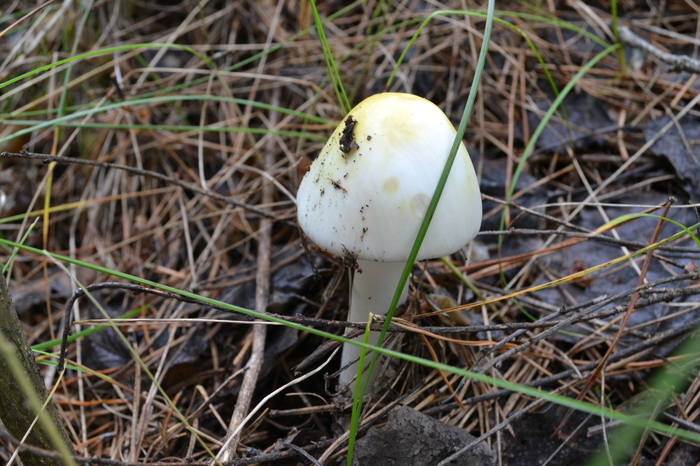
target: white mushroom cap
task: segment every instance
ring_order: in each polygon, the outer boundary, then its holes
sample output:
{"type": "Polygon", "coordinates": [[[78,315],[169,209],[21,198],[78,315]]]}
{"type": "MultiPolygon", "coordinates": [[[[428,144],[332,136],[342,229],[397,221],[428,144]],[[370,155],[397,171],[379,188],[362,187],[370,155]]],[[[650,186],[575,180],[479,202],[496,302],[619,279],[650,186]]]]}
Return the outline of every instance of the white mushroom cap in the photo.
{"type": "MultiPolygon", "coordinates": [[[[449,119],[436,105],[420,97],[401,93],[381,93],[368,98],[356,106],[334,132],[302,181],[297,194],[298,221],[305,234],[322,249],[347,258],[386,262],[401,262],[406,260],[438,182],[456,133],[449,119]]],[[[443,193],[417,259],[439,257],[459,250],[475,237],[480,227],[482,210],[478,181],[466,148],[461,144],[443,193]]]]}

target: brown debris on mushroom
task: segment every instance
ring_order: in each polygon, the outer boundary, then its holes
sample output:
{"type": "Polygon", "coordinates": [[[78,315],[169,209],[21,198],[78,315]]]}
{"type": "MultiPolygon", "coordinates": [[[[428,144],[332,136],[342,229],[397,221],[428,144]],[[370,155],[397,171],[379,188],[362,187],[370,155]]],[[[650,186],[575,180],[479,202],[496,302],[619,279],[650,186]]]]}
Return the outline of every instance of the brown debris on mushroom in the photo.
{"type": "Polygon", "coordinates": [[[340,149],[343,153],[347,156],[353,148],[357,149],[359,146],[354,139],[354,129],[357,122],[350,114],[345,121],[345,126],[342,131],[342,134],[339,141],[340,149]]]}

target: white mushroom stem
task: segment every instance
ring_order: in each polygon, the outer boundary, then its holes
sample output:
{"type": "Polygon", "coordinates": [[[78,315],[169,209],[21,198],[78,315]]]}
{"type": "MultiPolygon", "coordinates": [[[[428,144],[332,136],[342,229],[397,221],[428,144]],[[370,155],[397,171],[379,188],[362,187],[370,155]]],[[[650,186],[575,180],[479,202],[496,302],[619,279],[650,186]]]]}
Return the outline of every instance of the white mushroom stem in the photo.
{"type": "MultiPolygon", "coordinates": [[[[348,321],[356,323],[367,323],[370,312],[374,314],[382,315],[387,312],[392,301],[399,280],[405,266],[405,262],[381,262],[361,260],[356,260],[363,273],[355,272],[352,288],[348,321]]],[[[358,359],[363,348],[346,343],[343,348],[341,360],[341,367],[345,367],[349,363],[358,359]]],[[[339,379],[341,388],[351,382],[357,373],[357,361],[341,373],[339,379]]],[[[380,332],[371,331],[368,343],[376,346],[380,332]]],[[[402,291],[399,304],[406,300],[408,288],[407,282],[402,291]]],[[[378,366],[375,365],[375,371],[370,377],[370,385],[376,380],[378,366]]],[[[370,359],[365,358],[365,368],[370,359]]],[[[362,335],[355,339],[362,342],[362,335]]],[[[354,384],[349,390],[354,393],[354,384]]]]}

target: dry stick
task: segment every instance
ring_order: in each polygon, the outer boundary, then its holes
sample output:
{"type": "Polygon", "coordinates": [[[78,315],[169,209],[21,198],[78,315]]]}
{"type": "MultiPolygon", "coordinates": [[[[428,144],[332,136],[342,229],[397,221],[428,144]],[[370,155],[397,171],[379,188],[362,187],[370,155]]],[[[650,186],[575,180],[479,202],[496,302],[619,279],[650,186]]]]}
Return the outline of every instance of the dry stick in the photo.
{"type": "MultiPolygon", "coordinates": [[[[512,256],[500,258],[460,267],[458,269],[463,272],[469,273],[473,279],[482,278],[499,272],[501,268],[510,265],[515,265],[527,259],[532,260],[559,250],[567,248],[586,241],[607,231],[622,226],[635,220],[634,217],[614,225],[606,225],[592,232],[587,236],[577,236],[572,234],[570,238],[550,246],[550,240],[554,240],[555,234],[552,234],[543,247],[537,250],[512,256]]],[[[659,207],[653,207],[640,212],[643,214],[650,214],[659,207]]],[[[422,316],[429,316],[434,314],[425,314],[422,316]]]]}
{"type": "MultiPolygon", "coordinates": [[[[553,334],[565,326],[592,318],[592,314],[606,306],[624,297],[638,294],[643,290],[649,289],[668,280],[675,281],[677,277],[672,277],[652,283],[640,286],[616,295],[592,301],[592,305],[563,320],[556,321],[552,320],[558,316],[570,311],[570,309],[564,308],[540,319],[536,323],[548,323],[548,328],[516,347],[509,350],[495,358],[489,360],[481,366],[477,367],[479,362],[484,359],[484,355],[494,351],[494,348],[499,348],[504,344],[518,337],[526,332],[526,328],[519,329],[493,346],[476,361],[472,370],[483,373],[492,367],[497,366],[510,357],[521,352],[553,334]]],[[[460,388],[466,382],[466,376],[460,383],[460,388]]],[[[698,276],[691,274],[686,276],[691,279],[698,276]]],[[[679,297],[674,294],[669,300],[679,297]]],[[[607,315],[614,310],[604,311],[607,315]]],[[[637,302],[630,301],[634,306],[637,302]]],[[[579,305],[572,309],[579,309],[579,305]]],[[[650,299],[647,305],[652,304],[650,299]]],[[[584,366],[587,371],[589,366],[584,366]]],[[[460,391],[459,386],[456,392],[460,391]]],[[[596,317],[601,316],[596,313],[596,317]]]]}
{"type": "MultiPolygon", "coordinates": [[[[670,420],[674,421],[673,427],[679,424],[689,430],[700,433],[700,430],[697,425],[692,422],[700,415],[700,411],[696,409],[694,413],[686,419],[682,419],[664,412],[665,417],[669,418],[670,420]]],[[[661,466],[665,461],[668,456],[679,440],[678,437],[670,437],[668,441],[659,455],[657,461],[654,466],[661,466]]]]}
{"type": "MultiPolygon", "coordinates": [[[[388,331],[396,333],[411,333],[417,331],[428,332],[438,335],[448,333],[464,334],[491,331],[504,331],[530,329],[549,328],[548,332],[556,331],[562,326],[610,316],[624,312],[628,305],[619,305],[604,311],[599,311],[602,307],[629,296],[636,291],[654,294],[646,299],[638,299],[635,307],[639,309],[655,304],[665,302],[684,297],[700,294],[700,288],[660,288],[650,291],[660,285],[687,280],[694,281],[700,279],[698,273],[691,273],[666,278],[614,295],[604,297],[574,306],[557,309],[551,314],[534,322],[515,322],[500,324],[446,327],[434,327],[430,326],[414,327],[391,325],[388,331]],[[565,320],[555,318],[580,309],[585,311],[573,315],[565,320]]],[[[90,292],[103,289],[122,289],[131,291],[135,294],[146,293],[193,304],[197,304],[229,313],[234,312],[229,309],[217,306],[197,300],[135,284],[111,282],[93,284],[77,290],[69,300],[65,307],[69,309],[77,299],[86,295],[85,290],[90,292]]],[[[364,332],[366,324],[354,323],[301,316],[285,316],[277,314],[265,313],[280,319],[309,326],[324,328],[357,328],[352,334],[352,338],[364,332]]],[[[322,345],[298,365],[294,368],[294,372],[300,372],[342,343],[331,340],[322,345]]],[[[67,320],[60,352],[58,371],[63,371],[71,322],[67,320]]],[[[143,322],[150,319],[117,319],[114,324],[124,323],[143,322]]],[[[81,322],[101,326],[107,322],[103,319],[91,319],[81,322]]],[[[382,322],[378,321],[369,325],[372,330],[381,330],[382,322]]],[[[242,321],[252,321],[256,319],[246,315],[240,315],[242,321]]],[[[648,338],[648,335],[640,332],[630,332],[642,338],[648,338]]],[[[509,352],[507,356],[511,356],[516,352],[524,350],[525,346],[519,346],[514,353],[509,352]]],[[[154,322],[165,322],[165,319],[153,319],[154,322]]],[[[488,285],[479,285],[488,289],[488,285]]],[[[494,287],[493,292],[499,292],[494,287]]],[[[189,318],[190,322],[197,320],[189,318]]]]}
{"type": "MultiPolygon", "coordinates": [[[[263,362],[267,327],[266,325],[255,325],[253,329],[253,344],[250,358],[247,364],[247,370],[240,389],[235,409],[230,422],[227,435],[222,448],[217,457],[219,461],[226,462],[236,457],[236,451],[242,431],[239,427],[248,412],[263,362]]],[[[256,312],[266,313],[269,300],[270,276],[270,259],[272,220],[268,218],[261,218],[258,235],[258,240],[256,284],[256,312]]],[[[266,171],[270,170],[274,163],[274,141],[270,139],[265,151],[263,163],[263,169],[266,171]]],[[[262,205],[269,205],[273,202],[274,187],[273,182],[267,182],[262,188],[262,205]]],[[[279,98],[279,88],[275,88],[272,98],[272,105],[277,107],[279,98]]],[[[270,124],[274,127],[277,123],[278,113],[273,111],[270,116],[270,124]]]]}
{"type": "MultiPolygon", "coordinates": [[[[591,375],[583,389],[580,392],[576,399],[580,401],[584,398],[601,373],[618,342],[634,309],[636,301],[639,296],[639,291],[635,291],[632,295],[626,312],[623,317],[618,330],[612,342],[608,348],[600,363],[591,375]]],[[[650,245],[657,242],[663,225],[671,205],[676,199],[670,198],[667,202],[653,234],[650,245]]],[[[653,256],[653,250],[649,250],[646,254],[641,273],[638,279],[637,287],[641,287],[644,283],[645,278],[653,256]]],[[[562,430],[574,410],[569,409],[552,436],[556,436],[562,430]]]]}
{"type": "Polygon", "coordinates": [[[700,73],[700,61],[692,58],[686,55],[676,55],[665,52],[659,49],[640,37],[636,35],[628,28],[622,25],[618,25],[618,29],[619,39],[621,43],[641,49],[667,64],[671,66],[670,71],[684,71],[694,73],[700,73]]]}
{"type": "Polygon", "coordinates": [[[27,21],[41,11],[41,10],[54,3],[57,0],[49,0],[49,1],[37,7],[19,19],[2,31],[0,33],[0,39],[13,29],[19,26],[23,23],[27,21]]]}
{"type": "MultiPolygon", "coordinates": [[[[338,438],[324,440],[299,448],[293,448],[289,445],[281,444],[290,448],[286,450],[277,449],[270,453],[266,453],[253,457],[228,461],[224,466],[244,466],[258,464],[268,464],[272,462],[295,457],[302,455],[300,450],[307,452],[330,447],[330,455],[340,445],[347,441],[347,432],[338,438]]],[[[363,424],[358,433],[363,434],[398,405],[425,386],[425,380],[422,380],[410,391],[387,404],[378,412],[363,420],[363,424]]],[[[89,465],[114,466],[161,466],[165,463],[159,462],[131,463],[107,458],[100,458],[95,456],[88,458],[73,457],[76,463],[89,465]]],[[[13,441],[18,448],[44,458],[61,458],[59,454],[48,450],[24,445],[19,445],[13,441]]],[[[209,462],[195,461],[184,461],[167,463],[168,466],[210,466],[209,462]]],[[[315,370],[280,388],[284,389],[289,385],[305,379],[323,369],[330,359],[315,370]]]]}
{"type": "MultiPolygon", "coordinates": [[[[564,326],[610,316],[625,312],[627,305],[620,305],[604,311],[598,311],[604,306],[630,295],[636,291],[645,292],[661,282],[645,285],[639,289],[633,289],[622,294],[609,297],[602,301],[595,301],[593,309],[586,309],[590,303],[578,307],[586,310],[564,320],[554,320],[549,316],[535,322],[455,327],[417,327],[398,325],[391,325],[388,330],[393,333],[411,333],[420,332],[426,334],[430,333],[435,338],[444,333],[457,333],[462,334],[489,331],[534,329],[548,327],[548,329],[515,348],[502,355],[506,359],[554,333],[564,326]]],[[[665,303],[676,299],[700,294],[700,289],[688,288],[663,288],[654,290],[650,298],[637,300],[635,309],[641,309],[657,303],[665,303]]],[[[354,338],[365,331],[359,324],[300,317],[295,318],[273,314],[268,314],[288,321],[309,326],[328,328],[342,328],[359,327],[347,338],[354,338]]],[[[231,312],[230,310],[222,308],[168,293],[128,284],[93,284],[89,287],[106,287],[103,285],[117,285],[109,287],[132,289],[168,298],[205,305],[222,311],[231,312]]],[[[293,369],[297,376],[311,365],[341,344],[333,339],[322,345],[293,369]]],[[[118,319],[115,324],[123,323],[146,322],[150,319],[118,319]]],[[[643,339],[650,339],[650,334],[637,331],[629,331],[627,332],[643,339]]],[[[102,325],[107,322],[103,319],[93,319],[81,322],[96,325],[102,325]]],[[[700,278],[697,274],[688,274],[677,277],[682,279],[695,280],[700,278]]],[[[150,321],[161,323],[173,321],[182,322],[182,320],[170,319],[154,319],[150,321]]],[[[371,324],[372,330],[381,330],[381,321],[371,324]]],[[[557,315],[572,311],[573,308],[565,308],[555,313],[557,315]]],[[[187,319],[186,322],[213,320],[187,319]]],[[[506,341],[512,341],[510,335],[506,341]]],[[[501,356],[497,362],[502,361],[501,356]]]]}
{"type": "MultiPolygon", "coordinates": [[[[690,334],[695,332],[695,328],[700,324],[700,317],[690,322],[685,326],[669,330],[660,334],[656,334],[649,339],[616,353],[609,358],[608,362],[619,362],[631,357],[640,358],[656,350],[656,348],[686,337],[690,334]]],[[[542,387],[562,380],[568,377],[594,369],[600,364],[601,358],[573,369],[568,369],[553,375],[522,384],[527,387],[542,387]]],[[[481,395],[477,395],[469,398],[462,399],[462,404],[471,405],[509,395],[515,392],[508,389],[501,389],[481,395]]],[[[433,414],[448,411],[458,407],[457,403],[453,402],[423,410],[427,414],[433,414]]]]}
{"type": "MultiPolygon", "coordinates": [[[[652,146],[674,125],[675,121],[672,119],[659,130],[652,138],[648,139],[644,145],[640,148],[610,176],[601,182],[595,190],[590,194],[569,214],[567,218],[573,218],[597,195],[633,164],[652,146]]],[[[695,108],[700,101],[700,93],[689,102],[675,115],[675,119],[679,120],[691,110],[695,108]]]]}
{"type": "MultiPolygon", "coordinates": [[[[520,210],[524,212],[551,222],[576,230],[575,232],[558,230],[544,230],[517,228],[510,228],[506,230],[484,230],[479,232],[477,236],[493,236],[498,235],[502,236],[513,235],[531,235],[544,234],[564,236],[580,237],[622,246],[630,248],[640,249],[648,245],[640,242],[620,239],[595,233],[594,231],[586,228],[526,207],[513,202],[509,202],[483,194],[482,199],[488,200],[511,208],[520,210]]],[[[688,248],[669,246],[664,245],[658,248],[658,250],[677,252],[685,252],[698,253],[697,247],[688,248]]],[[[659,207],[651,206],[647,206],[647,209],[656,209],[659,207]]],[[[473,270],[464,266],[459,270],[473,270]]],[[[653,210],[646,210],[641,213],[649,213],[653,210]]],[[[478,263],[473,265],[475,266],[482,264],[478,263]]],[[[621,206],[617,203],[616,207],[621,206]]],[[[643,206],[633,206],[636,207],[645,207],[643,206]]]]}
{"type": "MultiPolygon", "coordinates": [[[[168,462],[159,461],[134,463],[101,457],[94,456],[86,458],[73,457],[73,461],[78,464],[84,464],[88,466],[188,466],[209,466],[209,462],[201,461],[188,461],[188,460],[168,462]]],[[[263,464],[270,464],[273,462],[298,457],[301,453],[292,449],[286,450],[277,450],[270,453],[266,453],[253,457],[230,461],[224,466],[243,466],[263,464]]],[[[44,458],[62,460],[60,454],[55,452],[35,447],[25,444],[20,444],[12,439],[13,444],[23,452],[29,452],[39,457],[44,458]]],[[[326,447],[332,443],[335,439],[327,439],[301,448],[306,452],[318,450],[326,447]]],[[[49,462],[43,462],[43,465],[50,464],[49,462]]]]}
{"type": "Polygon", "coordinates": [[[170,184],[174,184],[183,188],[221,201],[234,206],[243,208],[267,218],[275,218],[274,214],[268,211],[246,203],[219,194],[213,191],[204,189],[194,183],[191,183],[148,170],[143,170],[125,165],[66,157],[61,157],[38,153],[31,153],[27,151],[21,151],[20,153],[0,152],[0,158],[10,158],[10,157],[41,160],[46,163],[80,164],[106,168],[119,169],[134,174],[154,178],[170,184]]]}
{"type": "MultiPolygon", "coordinates": [[[[625,239],[618,240],[612,237],[600,235],[594,235],[590,232],[576,232],[557,230],[514,228],[506,230],[486,230],[479,232],[479,236],[526,236],[549,235],[563,236],[585,238],[592,241],[614,245],[625,246],[632,249],[639,250],[649,245],[637,241],[623,240],[625,239]]],[[[700,252],[696,246],[690,247],[683,247],[663,245],[657,248],[656,251],[663,251],[673,253],[676,258],[681,254],[693,254],[689,257],[696,257],[700,252]]],[[[667,257],[655,254],[656,258],[669,262],[681,269],[685,269],[685,264],[675,264],[667,257]]],[[[457,269],[462,269],[467,266],[462,266],[457,269]]]]}
{"type": "MultiPolygon", "coordinates": [[[[675,120],[670,121],[641,147],[610,176],[600,183],[596,189],[592,192],[571,212],[567,215],[567,219],[573,218],[596,196],[611,183],[640,157],[644,153],[674,125],[675,120]]],[[[700,101],[700,94],[698,94],[675,115],[676,120],[681,118],[697,105],[700,101]]],[[[555,236],[550,236],[543,246],[543,251],[547,251],[555,236]]],[[[535,254],[530,254],[534,257],[529,260],[531,261],[539,255],[535,254]]],[[[493,267],[504,267],[500,264],[493,267]]],[[[464,267],[460,271],[466,271],[464,267]]],[[[511,260],[516,257],[512,257],[511,260]]]]}

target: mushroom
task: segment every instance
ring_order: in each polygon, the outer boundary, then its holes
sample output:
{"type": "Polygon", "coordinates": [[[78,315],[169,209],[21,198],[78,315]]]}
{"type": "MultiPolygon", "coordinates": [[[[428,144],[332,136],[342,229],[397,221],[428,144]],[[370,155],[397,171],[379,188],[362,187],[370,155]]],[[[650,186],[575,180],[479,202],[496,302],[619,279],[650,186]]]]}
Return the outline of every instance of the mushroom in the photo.
{"type": "MultiPolygon", "coordinates": [[[[297,195],[298,221],[303,232],[321,249],[343,257],[346,263],[355,265],[348,321],[366,323],[370,313],[383,314],[388,310],[404,267],[448,157],[456,132],[446,115],[430,101],[413,95],[401,93],[381,93],[368,98],[353,108],[333,133],[301,182],[297,195]]],[[[466,148],[461,144],[436,211],[418,254],[417,260],[439,257],[458,251],[474,238],[479,230],[482,214],[481,198],[476,175],[466,148]]],[[[362,348],[346,344],[343,348],[342,367],[357,359],[362,348]]],[[[350,382],[357,371],[356,363],[340,374],[341,387],[350,382]]],[[[371,332],[369,343],[375,345],[380,332],[371,332]]],[[[400,303],[407,298],[407,286],[403,287],[400,303]]]]}

